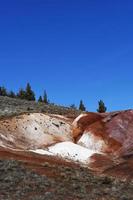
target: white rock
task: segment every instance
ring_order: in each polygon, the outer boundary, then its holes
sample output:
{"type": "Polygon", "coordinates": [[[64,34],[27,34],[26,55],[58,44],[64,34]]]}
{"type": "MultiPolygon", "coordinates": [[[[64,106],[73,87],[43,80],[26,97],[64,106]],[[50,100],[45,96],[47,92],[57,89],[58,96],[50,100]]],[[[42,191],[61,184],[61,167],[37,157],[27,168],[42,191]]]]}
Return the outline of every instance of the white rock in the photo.
{"type": "Polygon", "coordinates": [[[88,163],[89,161],[90,156],[91,156],[95,153],[94,151],[83,147],[79,145],[75,144],[71,142],[60,142],[62,143],[58,143],[48,148],[48,150],[54,154],[55,155],[57,155],[61,157],[70,159],[76,161],[78,161],[84,163],[88,163]]]}
{"type": "Polygon", "coordinates": [[[101,153],[103,148],[104,148],[105,144],[104,141],[99,138],[95,136],[90,132],[85,132],[81,137],[77,143],[78,144],[87,148],[95,152],[96,153],[101,153]]]}

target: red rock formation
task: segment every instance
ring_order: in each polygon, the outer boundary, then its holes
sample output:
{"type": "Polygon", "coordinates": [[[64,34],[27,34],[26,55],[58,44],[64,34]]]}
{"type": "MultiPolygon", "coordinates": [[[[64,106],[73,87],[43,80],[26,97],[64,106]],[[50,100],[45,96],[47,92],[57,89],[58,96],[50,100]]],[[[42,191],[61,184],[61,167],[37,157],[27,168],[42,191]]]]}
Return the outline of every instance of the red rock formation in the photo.
{"type": "MultiPolygon", "coordinates": [[[[66,158],[66,156],[73,161],[77,160],[83,164],[85,164],[90,168],[97,172],[103,173],[124,178],[133,178],[133,110],[128,110],[126,111],[115,112],[102,114],[96,113],[89,113],[83,114],[76,118],[72,124],[70,119],[57,115],[46,115],[38,113],[27,114],[9,118],[0,121],[0,146],[4,149],[10,149],[17,154],[17,150],[21,150],[25,151],[25,156],[29,152],[25,150],[29,150],[34,149],[35,154],[38,152],[42,152],[43,156],[47,156],[45,155],[46,151],[52,151],[52,160],[54,155],[56,159],[59,155],[62,160],[66,158]],[[66,145],[65,147],[62,145],[66,145]]],[[[34,155],[31,151],[32,156],[34,157],[34,155]]]]}
{"type": "Polygon", "coordinates": [[[97,113],[95,113],[89,112],[91,113],[82,114],[75,119],[72,125],[73,125],[73,129],[72,136],[73,137],[76,142],[83,133],[89,125],[93,124],[94,122],[98,121],[103,118],[103,116],[97,113]]]}
{"type": "Polygon", "coordinates": [[[73,129],[72,134],[77,144],[81,145],[92,150],[96,150],[96,153],[91,156],[91,161],[88,166],[95,171],[96,171],[123,178],[133,178],[133,172],[132,174],[133,168],[133,110],[128,110],[126,111],[114,112],[105,114],[89,113],[78,117],[73,123],[73,129]]]}
{"type": "MultiPolygon", "coordinates": [[[[76,142],[81,144],[87,147],[87,145],[85,139],[81,139],[86,136],[84,135],[89,135],[90,139],[95,140],[95,144],[96,143],[100,141],[102,142],[102,144],[100,152],[107,153],[111,153],[124,155],[131,154],[133,153],[133,139],[132,141],[133,135],[133,112],[132,110],[128,110],[126,111],[116,112],[103,114],[91,113],[86,114],[82,115],[76,119],[73,123],[73,130],[72,135],[76,142]]],[[[88,140],[89,144],[90,140],[88,140]]]]}

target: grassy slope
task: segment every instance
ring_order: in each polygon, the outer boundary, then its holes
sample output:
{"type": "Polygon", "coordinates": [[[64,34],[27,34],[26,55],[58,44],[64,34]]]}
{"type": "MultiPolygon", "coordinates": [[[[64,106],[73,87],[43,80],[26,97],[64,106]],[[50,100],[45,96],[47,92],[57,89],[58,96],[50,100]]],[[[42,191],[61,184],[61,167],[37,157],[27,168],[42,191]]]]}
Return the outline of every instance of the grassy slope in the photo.
{"type": "Polygon", "coordinates": [[[30,112],[40,112],[54,114],[67,115],[69,117],[74,117],[74,118],[80,114],[80,112],[79,110],[71,109],[68,107],[61,106],[52,104],[49,104],[47,105],[43,103],[39,103],[32,101],[28,101],[17,99],[6,97],[4,97],[0,96],[0,116],[2,117],[16,115],[21,113],[30,112]]]}

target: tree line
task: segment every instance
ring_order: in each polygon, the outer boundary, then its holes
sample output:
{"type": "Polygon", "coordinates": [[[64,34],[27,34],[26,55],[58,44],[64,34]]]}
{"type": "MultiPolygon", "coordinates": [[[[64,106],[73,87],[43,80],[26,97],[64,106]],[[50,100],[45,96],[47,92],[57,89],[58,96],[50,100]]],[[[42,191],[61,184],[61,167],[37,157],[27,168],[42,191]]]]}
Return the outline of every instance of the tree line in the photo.
{"type": "MultiPolygon", "coordinates": [[[[31,101],[36,101],[35,93],[32,89],[30,83],[27,83],[27,84],[25,88],[26,89],[20,88],[18,92],[16,94],[15,92],[11,90],[12,91],[7,91],[7,89],[3,86],[0,87],[0,96],[6,96],[8,97],[21,99],[31,101]]],[[[48,100],[46,91],[44,91],[44,95],[39,97],[38,102],[43,102],[47,104],[49,103],[49,100],[48,100]]]]}
{"type": "MultiPolygon", "coordinates": [[[[11,90],[12,91],[8,91],[4,86],[0,86],[0,96],[6,96],[8,97],[21,99],[31,101],[36,101],[35,93],[32,89],[30,83],[27,83],[26,87],[24,88],[26,89],[20,88],[18,92],[16,94],[15,92],[11,90]]],[[[39,96],[38,100],[37,101],[41,103],[49,104],[50,102],[48,98],[46,90],[44,90],[44,92],[43,96],[39,96]]],[[[98,107],[97,112],[102,113],[106,112],[107,108],[102,100],[101,99],[98,103],[98,107]]],[[[83,102],[83,100],[80,100],[79,106],[78,109],[82,111],[86,111],[86,108],[83,102]]],[[[71,107],[69,108],[76,109],[78,108],[73,104],[69,106],[71,107]]]]}

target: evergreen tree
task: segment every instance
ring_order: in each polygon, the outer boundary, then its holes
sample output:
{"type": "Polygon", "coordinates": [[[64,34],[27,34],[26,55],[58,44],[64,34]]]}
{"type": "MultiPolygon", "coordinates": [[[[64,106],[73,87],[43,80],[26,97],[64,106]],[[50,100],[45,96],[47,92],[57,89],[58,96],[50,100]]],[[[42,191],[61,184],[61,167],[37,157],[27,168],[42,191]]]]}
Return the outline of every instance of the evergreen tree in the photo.
{"type": "Polygon", "coordinates": [[[38,100],[38,102],[43,102],[42,96],[40,96],[38,100]]]}
{"type": "Polygon", "coordinates": [[[0,96],[2,96],[2,87],[0,85],[0,96]]]}
{"type": "Polygon", "coordinates": [[[31,88],[30,84],[28,82],[27,84],[25,94],[25,99],[31,101],[35,101],[35,94],[31,88]]]}
{"type": "Polygon", "coordinates": [[[46,90],[44,91],[43,102],[46,104],[50,103],[49,102],[47,96],[46,90]]]}
{"type": "Polygon", "coordinates": [[[98,107],[97,112],[102,113],[106,112],[107,108],[106,108],[104,103],[101,99],[98,103],[98,107]]]}
{"type": "Polygon", "coordinates": [[[2,87],[0,87],[0,96],[2,96],[2,87]]]}
{"type": "Polygon", "coordinates": [[[14,92],[12,91],[11,90],[8,94],[8,97],[15,98],[16,98],[16,96],[14,92]]]}
{"type": "Polygon", "coordinates": [[[0,88],[0,96],[7,96],[7,91],[5,87],[3,86],[1,87],[0,88]]]}
{"type": "Polygon", "coordinates": [[[18,91],[17,97],[20,99],[26,99],[26,93],[24,89],[20,88],[19,93],[18,91]]]}
{"type": "Polygon", "coordinates": [[[79,109],[79,110],[84,111],[87,109],[85,107],[82,100],[80,100],[79,109]]]}

